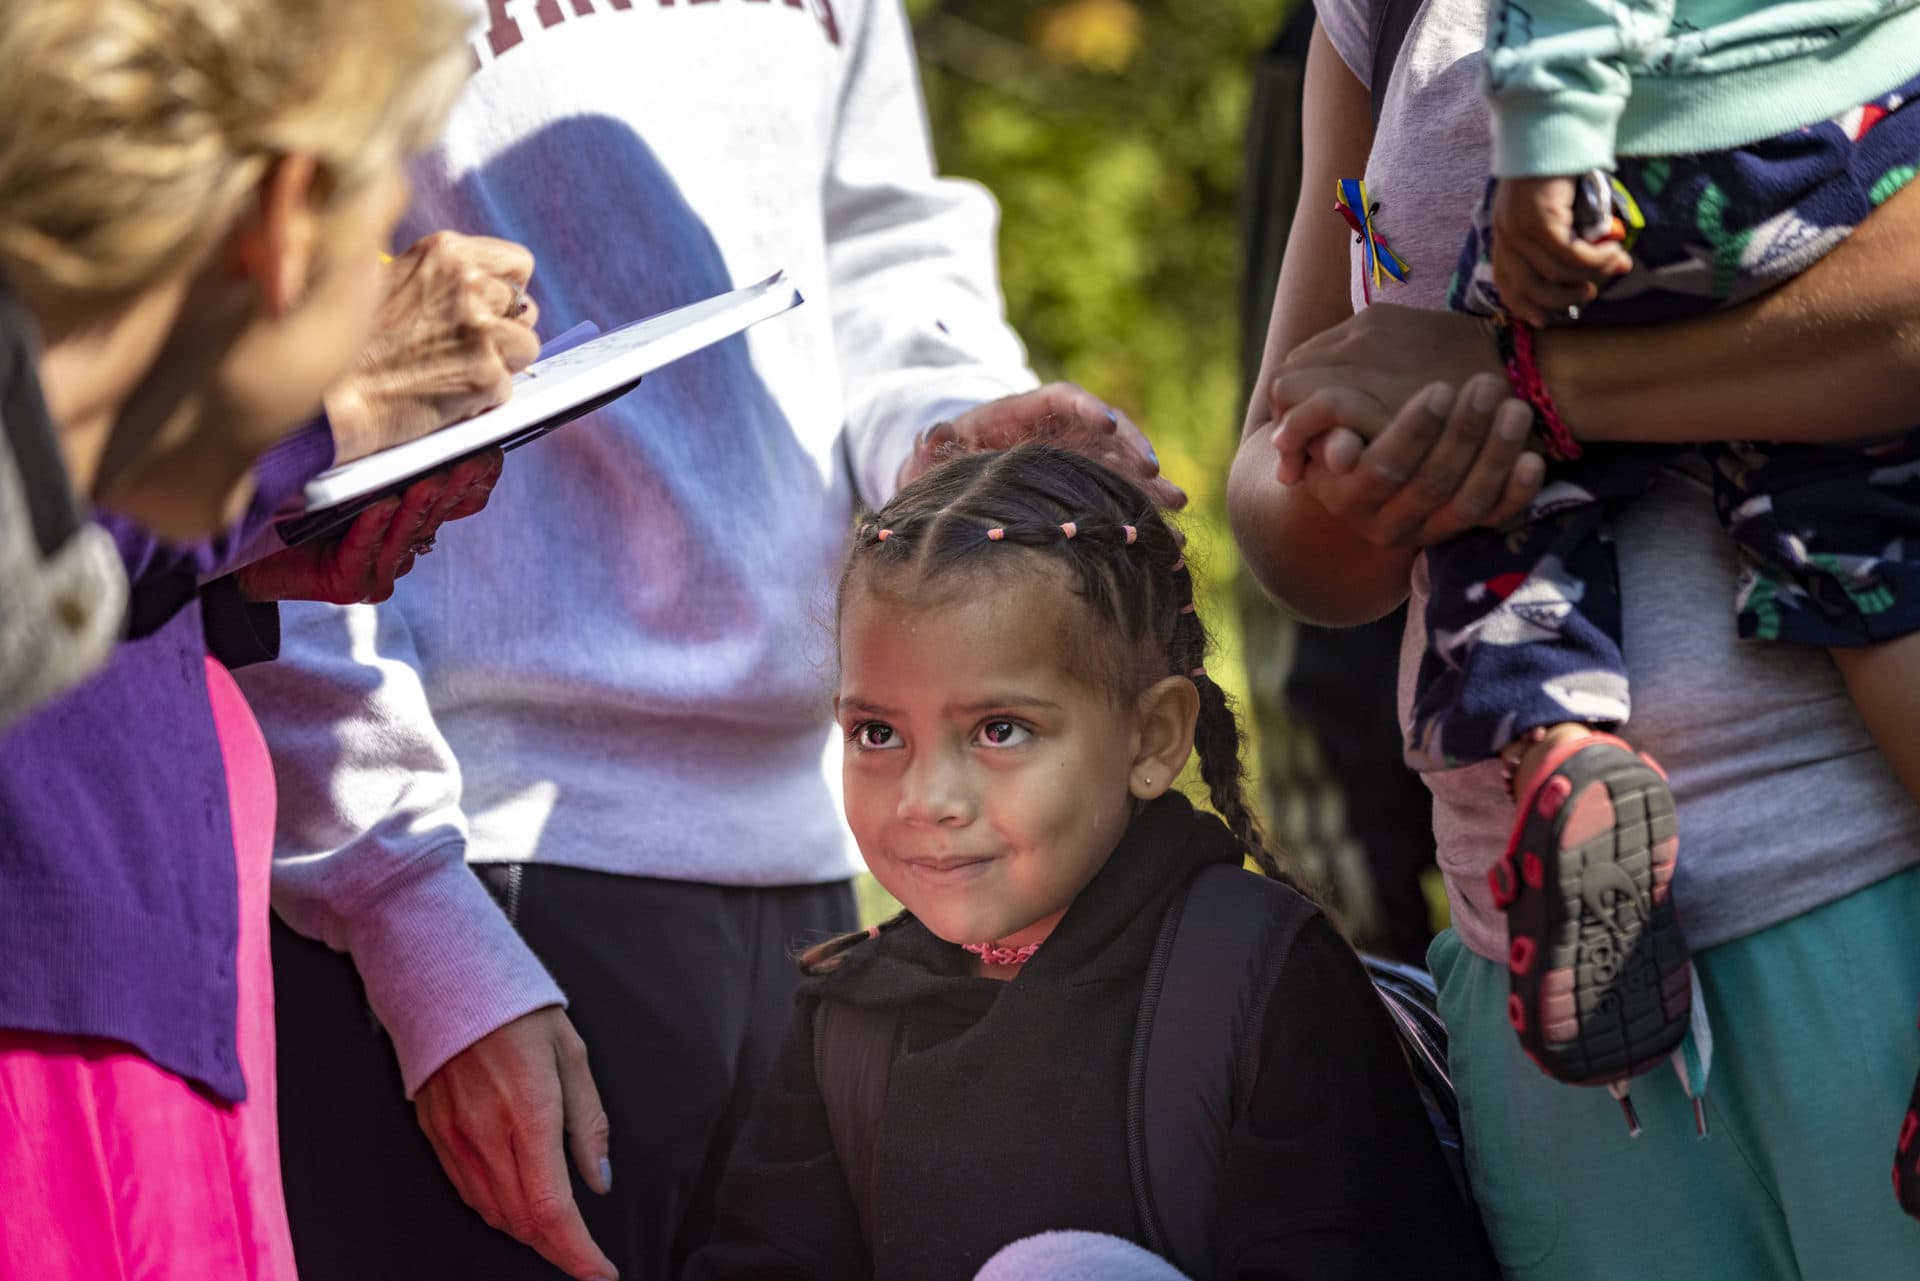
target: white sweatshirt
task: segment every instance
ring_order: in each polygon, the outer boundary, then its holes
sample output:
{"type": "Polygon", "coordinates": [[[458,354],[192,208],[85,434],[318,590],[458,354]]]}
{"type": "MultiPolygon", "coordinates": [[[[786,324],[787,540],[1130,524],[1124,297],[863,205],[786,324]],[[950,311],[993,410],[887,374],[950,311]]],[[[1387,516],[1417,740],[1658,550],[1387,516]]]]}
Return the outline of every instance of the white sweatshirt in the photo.
{"type": "Polygon", "coordinates": [[[1035,382],[1002,313],[994,266],[995,207],[978,187],[935,177],[907,26],[898,0],[493,0],[473,43],[478,68],[440,149],[416,170],[417,200],[398,241],[442,227],[523,241],[538,258],[532,289],[548,335],[588,318],[606,327],[788,269],[808,301],[799,309],[650,377],[633,395],[514,454],[485,514],[447,528],[386,606],[285,606],[281,659],[241,673],[274,755],[281,801],[273,902],[291,926],[354,955],[376,1013],[394,1037],[409,1095],[448,1058],[494,1028],[562,996],[463,862],[548,862],[630,875],[741,885],[813,883],[846,877],[856,866],[838,806],[830,710],[832,588],[857,496],[881,503],[919,428],[1035,382]]]}

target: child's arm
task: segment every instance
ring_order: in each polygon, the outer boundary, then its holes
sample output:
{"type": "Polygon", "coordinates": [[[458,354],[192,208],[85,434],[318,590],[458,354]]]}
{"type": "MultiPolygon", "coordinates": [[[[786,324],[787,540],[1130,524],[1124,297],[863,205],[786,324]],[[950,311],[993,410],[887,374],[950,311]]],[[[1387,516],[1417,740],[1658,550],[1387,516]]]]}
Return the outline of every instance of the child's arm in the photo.
{"type": "Polygon", "coordinates": [[[871,1275],[871,1262],[856,1211],[835,1153],[825,1107],[814,1074],[814,1016],[818,1002],[802,1000],[797,1007],[764,1088],[727,1165],[718,1195],[713,1235],[689,1262],[684,1281],[859,1281],[871,1275]]]}
{"type": "Polygon", "coordinates": [[[1493,173],[1497,178],[1571,175],[1613,167],[1616,128],[1632,88],[1627,59],[1631,51],[1647,47],[1667,35],[1674,15],[1675,0],[1638,0],[1632,4],[1596,0],[1496,0],[1485,48],[1485,87],[1492,117],[1493,173]]]}
{"type": "MultiPolygon", "coordinates": [[[[1304,181],[1279,281],[1262,363],[1228,484],[1228,512],[1245,561],[1264,589],[1301,618],[1331,626],[1351,626],[1383,616],[1406,598],[1416,548],[1482,522],[1496,523],[1520,511],[1542,483],[1541,461],[1517,441],[1496,439],[1489,429],[1492,405],[1472,415],[1437,411],[1385,416],[1366,451],[1347,449],[1338,464],[1316,470],[1343,473],[1329,485],[1281,484],[1268,391],[1289,353],[1352,314],[1348,291],[1349,234],[1324,204],[1339,178],[1364,172],[1372,140],[1367,89],[1345,65],[1323,28],[1316,24],[1308,57],[1302,119],[1304,181]]],[[[1493,351],[1491,339],[1477,332],[1469,345],[1493,351]]],[[[1504,376],[1496,363],[1489,386],[1505,387],[1504,376]]]]}
{"type": "Polygon", "coordinates": [[[1216,1255],[1222,1265],[1218,1275],[1238,1281],[1347,1281],[1359,1278],[1419,1277],[1426,1281],[1493,1281],[1496,1269],[1459,1199],[1383,1007],[1354,953],[1323,917],[1303,926],[1269,997],[1259,1071],[1246,1112],[1230,1135],[1223,1169],[1216,1255]]]}

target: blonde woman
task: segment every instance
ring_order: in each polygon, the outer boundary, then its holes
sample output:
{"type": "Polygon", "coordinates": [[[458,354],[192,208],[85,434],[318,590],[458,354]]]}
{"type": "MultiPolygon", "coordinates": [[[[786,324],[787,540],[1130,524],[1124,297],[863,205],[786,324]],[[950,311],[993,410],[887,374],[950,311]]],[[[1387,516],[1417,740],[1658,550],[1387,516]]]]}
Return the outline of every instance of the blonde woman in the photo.
{"type": "MultiPolygon", "coordinates": [[[[325,430],[306,431],[254,471],[256,455],[313,411],[366,347],[369,328],[410,276],[384,277],[378,258],[407,193],[400,162],[432,137],[463,74],[462,15],[450,0],[96,0],[89,4],[0,2],[0,297],[0,414],[56,446],[73,494],[97,500],[130,579],[130,638],[101,673],[23,719],[0,742],[0,896],[9,922],[0,939],[0,1185],[9,1189],[0,1276],[273,1278],[294,1274],[277,1172],[265,889],[274,790],[259,734],[230,677],[206,652],[235,638],[211,635],[194,580],[227,550],[242,512],[259,517],[335,453],[325,430]],[[162,542],[226,531],[199,549],[162,542]]],[[[392,544],[482,501],[498,460],[481,461],[374,513],[337,552],[405,569],[392,544]]],[[[342,400],[343,454],[375,447],[379,425],[342,400]]],[[[294,575],[285,564],[252,582],[283,595],[294,575]]]]}

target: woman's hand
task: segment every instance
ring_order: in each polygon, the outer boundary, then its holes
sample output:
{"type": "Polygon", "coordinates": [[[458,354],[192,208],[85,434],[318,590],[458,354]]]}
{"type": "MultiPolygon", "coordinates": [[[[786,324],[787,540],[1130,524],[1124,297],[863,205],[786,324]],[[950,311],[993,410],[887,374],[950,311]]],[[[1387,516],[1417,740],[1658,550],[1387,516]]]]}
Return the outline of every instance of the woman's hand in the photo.
{"type": "Polygon", "coordinates": [[[312,600],[335,604],[378,603],[392,597],[396,580],[410,572],[417,557],[430,552],[440,525],[482,511],[502,470],[503,454],[493,449],[417,481],[400,496],[386,499],[359,514],[339,540],[293,546],[241,568],[235,574],[240,595],[249,601],[312,600]]]}
{"type": "Polygon", "coordinates": [[[505,402],[512,392],[511,376],[537,359],[540,343],[533,330],[539,311],[524,292],[535,265],[531,254],[521,246],[502,240],[441,231],[422,238],[388,266],[388,295],[375,321],[374,337],[346,377],[324,399],[336,443],[336,462],[345,462],[427,434],[505,402]]]}
{"type": "Polygon", "coordinates": [[[899,483],[904,486],[953,453],[1007,449],[1030,440],[1046,441],[1087,456],[1133,481],[1161,508],[1178,509],[1188,501],[1185,492],[1160,476],[1157,456],[1143,433],[1126,415],[1076,384],[1060,382],[983,404],[949,422],[938,423],[917,439],[915,448],[900,470],[899,483]]]}
{"type": "Polygon", "coordinates": [[[1360,538],[1376,547],[1410,549],[1442,542],[1478,525],[1502,525],[1522,512],[1539,491],[1545,474],[1544,458],[1528,448],[1533,413],[1524,403],[1507,397],[1504,378],[1484,374],[1469,382],[1462,395],[1443,382],[1426,386],[1385,423],[1378,423],[1371,403],[1340,387],[1317,393],[1292,408],[1274,432],[1276,448],[1285,454],[1280,438],[1291,433],[1312,442],[1303,450],[1308,459],[1295,483],[1360,538]],[[1355,432],[1342,424],[1368,422],[1368,430],[1355,432]]]}

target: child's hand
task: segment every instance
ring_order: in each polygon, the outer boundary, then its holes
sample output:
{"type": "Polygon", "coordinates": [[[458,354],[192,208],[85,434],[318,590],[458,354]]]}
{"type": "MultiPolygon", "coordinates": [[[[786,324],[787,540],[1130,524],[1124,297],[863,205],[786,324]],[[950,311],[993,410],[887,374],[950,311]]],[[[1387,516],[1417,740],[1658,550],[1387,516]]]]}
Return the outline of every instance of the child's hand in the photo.
{"type": "Polygon", "coordinates": [[[1632,259],[1618,243],[1591,244],[1578,239],[1573,231],[1575,179],[1571,177],[1501,178],[1496,184],[1493,206],[1492,268],[1502,303],[1514,318],[1537,328],[1547,323],[1548,317],[1591,302],[1598,294],[1598,283],[1629,271],[1632,259]]]}
{"type": "Polygon", "coordinates": [[[1311,460],[1333,464],[1337,470],[1347,470],[1358,457],[1367,442],[1380,434],[1392,418],[1391,410],[1372,396],[1342,388],[1334,389],[1302,405],[1291,404],[1281,393],[1281,379],[1277,378],[1268,385],[1273,445],[1278,455],[1277,475],[1281,484],[1291,486],[1301,481],[1311,460]]]}

